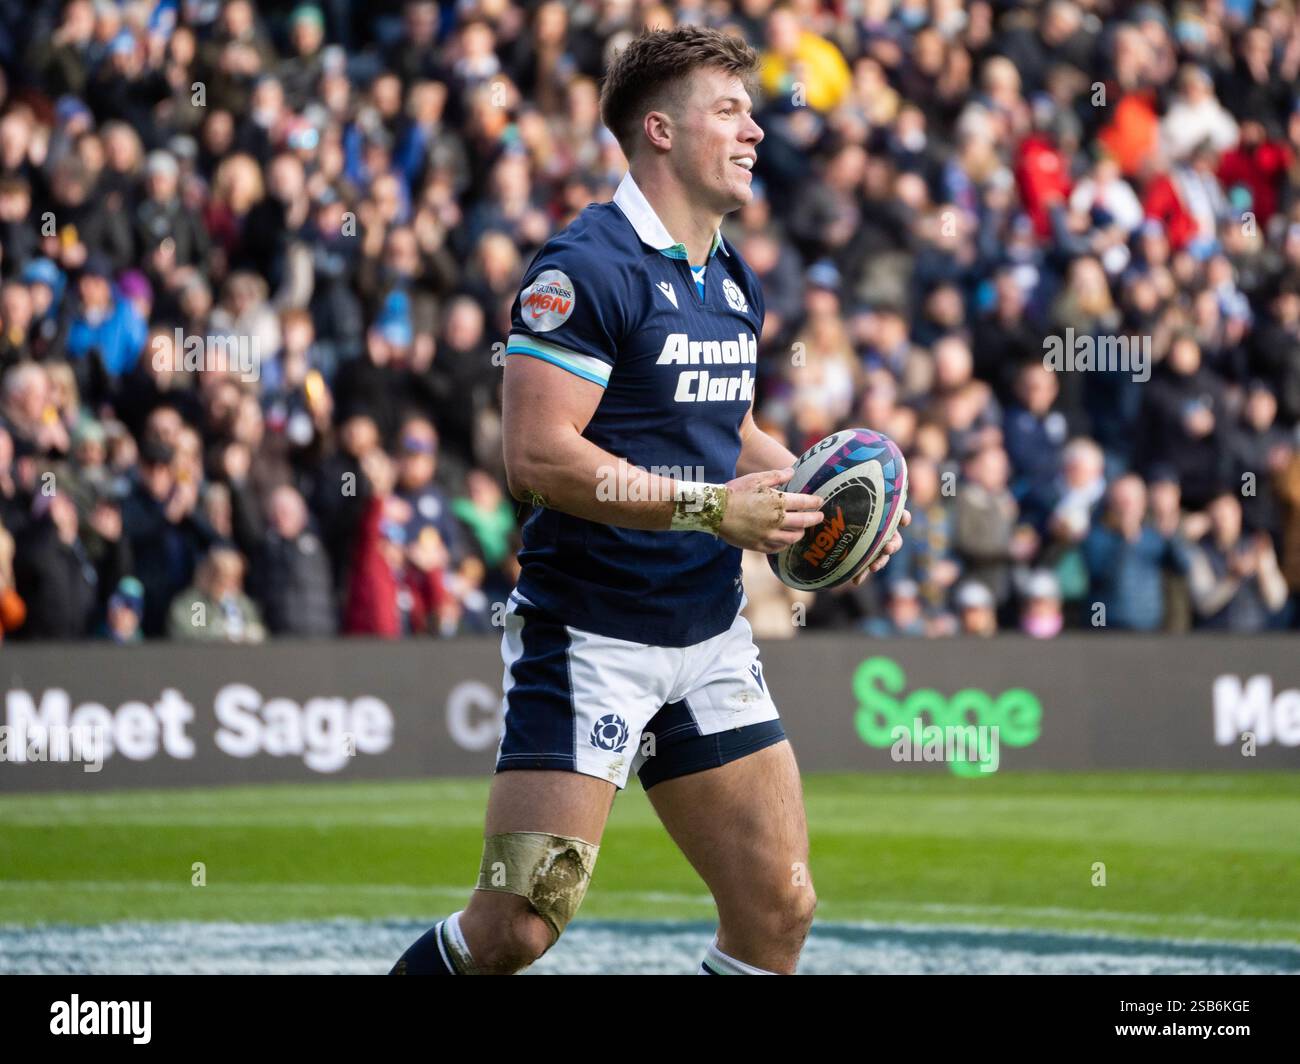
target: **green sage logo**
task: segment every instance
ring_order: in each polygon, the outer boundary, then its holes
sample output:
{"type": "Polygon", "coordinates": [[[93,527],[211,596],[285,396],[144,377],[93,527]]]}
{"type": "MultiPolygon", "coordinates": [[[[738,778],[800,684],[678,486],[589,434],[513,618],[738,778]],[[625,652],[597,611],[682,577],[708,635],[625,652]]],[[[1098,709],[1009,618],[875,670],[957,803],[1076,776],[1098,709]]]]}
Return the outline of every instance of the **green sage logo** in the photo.
{"type": "MultiPolygon", "coordinates": [[[[934,689],[922,688],[903,696],[907,678],[900,664],[886,657],[870,657],[855,669],[852,685],[858,708],[855,714],[855,727],[864,744],[878,748],[892,747],[901,740],[917,750],[925,746],[936,728],[949,735],[954,728],[994,728],[999,743],[1011,747],[1029,746],[1041,736],[1042,706],[1036,696],[1025,688],[1011,688],[996,696],[975,688],[964,688],[947,697],[934,689]]],[[[990,770],[965,757],[959,744],[956,756],[946,759],[953,773],[962,776],[979,776],[990,770]]]]}

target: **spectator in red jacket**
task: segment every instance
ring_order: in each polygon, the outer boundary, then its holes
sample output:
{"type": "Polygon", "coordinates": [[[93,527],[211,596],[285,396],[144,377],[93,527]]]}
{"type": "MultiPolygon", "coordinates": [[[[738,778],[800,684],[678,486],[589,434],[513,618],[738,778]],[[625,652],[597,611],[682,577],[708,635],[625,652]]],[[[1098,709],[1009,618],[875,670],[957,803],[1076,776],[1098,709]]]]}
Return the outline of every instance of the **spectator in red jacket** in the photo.
{"type": "Polygon", "coordinates": [[[1123,174],[1131,179],[1140,175],[1156,153],[1159,139],[1159,119],[1155,105],[1155,94],[1150,88],[1126,93],[1115,103],[1113,120],[1098,134],[1097,139],[1118,162],[1123,174]]]}
{"type": "Polygon", "coordinates": [[[1217,236],[1218,223],[1229,216],[1229,206],[1215,173],[1218,162],[1217,152],[1211,144],[1203,142],[1188,163],[1176,165],[1170,173],[1159,175],[1149,184],[1144,197],[1144,207],[1147,217],[1163,222],[1172,250],[1179,251],[1188,248],[1197,253],[1203,253],[1213,246],[1217,236]]]}
{"type": "Polygon", "coordinates": [[[411,505],[393,493],[395,471],[393,462],[384,451],[374,449],[363,458],[363,469],[370,483],[371,496],[364,513],[354,549],[343,627],[345,634],[396,638],[411,634],[449,634],[455,631],[459,618],[459,606],[443,581],[450,557],[436,529],[427,527],[409,543],[406,529],[411,517],[411,505]]]}
{"type": "Polygon", "coordinates": [[[1242,122],[1240,141],[1238,145],[1224,153],[1219,165],[1218,176],[1223,188],[1230,191],[1233,186],[1240,185],[1249,190],[1251,198],[1251,210],[1258,225],[1264,225],[1276,213],[1280,192],[1292,160],[1292,153],[1284,141],[1270,136],[1263,122],[1257,119],[1248,119],[1242,122]]]}
{"type": "Polygon", "coordinates": [[[1020,143],[1015,166],[1015,176],[1025,210],[1033,222],[1036,234],[1042,239],[1051,235],[1049,208],[1067,198],[1071,191],[1070,169],[1068,161],[1048,131],[1035,129],[1020,143]]]}

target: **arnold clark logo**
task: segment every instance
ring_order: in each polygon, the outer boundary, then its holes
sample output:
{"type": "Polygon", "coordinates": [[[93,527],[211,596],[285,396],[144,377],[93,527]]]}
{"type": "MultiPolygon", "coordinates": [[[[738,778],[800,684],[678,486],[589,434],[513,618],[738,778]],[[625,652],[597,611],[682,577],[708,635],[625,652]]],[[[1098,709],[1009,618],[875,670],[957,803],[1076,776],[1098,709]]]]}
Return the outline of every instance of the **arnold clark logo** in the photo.
{"type": "Polygon", "coordinates": [[[976,777],[996,772],[1000,762],[1000,746],[1025,747],[1035,742],[1041,735],[1042,706],[1037,697],[1025,688],[1011,688],[996,695],[974,688],[964,688],[947,697],[934,689],[923,688],[904,694],[907,679],[901,666],[890,658],[879,656],[866,659],[855,669],[852,684],[858,706],[854,720],[857,733],[867,746],[890,749],[895,761],[943,761],[957,776],[976,777]]]}

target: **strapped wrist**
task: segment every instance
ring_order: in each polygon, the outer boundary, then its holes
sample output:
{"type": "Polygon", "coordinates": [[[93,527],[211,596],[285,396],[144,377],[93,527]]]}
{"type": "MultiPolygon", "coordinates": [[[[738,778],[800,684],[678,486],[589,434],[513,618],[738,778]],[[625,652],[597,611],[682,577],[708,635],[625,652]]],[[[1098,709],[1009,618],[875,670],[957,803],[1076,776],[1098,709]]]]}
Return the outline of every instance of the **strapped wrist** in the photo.
{"type": "Polygon", "coordinates": [[[674,531],[702,531],[717,536],[723,522],[729,491],[724,485],[685,481],[674,481],[674,510],[670,528],[674,531]]]}

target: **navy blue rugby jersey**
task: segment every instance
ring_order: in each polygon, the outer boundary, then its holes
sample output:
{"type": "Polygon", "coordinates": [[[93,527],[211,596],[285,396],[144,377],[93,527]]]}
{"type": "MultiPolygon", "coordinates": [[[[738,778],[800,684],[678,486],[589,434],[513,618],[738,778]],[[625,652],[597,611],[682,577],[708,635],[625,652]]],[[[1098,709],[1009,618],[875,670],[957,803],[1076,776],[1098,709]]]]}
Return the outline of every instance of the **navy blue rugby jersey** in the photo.
{"type": "MultiPolygon", "coordinates": [[[[606,389],[583,437],[631,464],[672,479],[724,483],[733,479],[741,444],[739,429],[754,397],[763,302],[757,277],[717,232],[698,288],[684,246],[672,239],[629,173],[610,202],[591,205],[542,248],[529,267],[514,307],[507,355],[540,358],[606,389]]],[[[569,625],[608,636],[660,646],[688,646],[721,633],[732,625],[741,604],[740,550],[706,533],[622,529],[539,507],[523,527],[519,593],[569,625]]],[[[616,470],[602,484],[619,489],[616,470]]]]}

